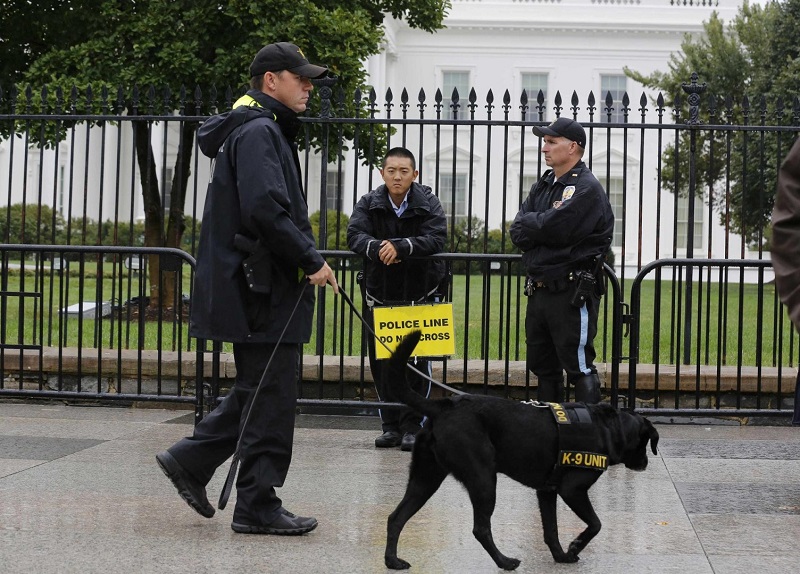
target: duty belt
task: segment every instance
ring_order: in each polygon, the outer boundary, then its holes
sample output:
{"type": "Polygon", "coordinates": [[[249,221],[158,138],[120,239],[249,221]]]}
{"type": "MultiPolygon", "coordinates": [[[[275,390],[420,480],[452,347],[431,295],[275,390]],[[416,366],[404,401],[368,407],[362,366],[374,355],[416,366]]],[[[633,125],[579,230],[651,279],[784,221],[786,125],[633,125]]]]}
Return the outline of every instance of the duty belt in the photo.
{"type": "Polygon", "coordinates": [[[541,289],[545,289],[556,292],[564,290],[570,282],[574,281],[574,275],[571,271],[567,276],[557,279],[542,281],[536,280],[529,276],[526,279],[525,290],[525,294],[529,296],[535,291],[541,289]]]}

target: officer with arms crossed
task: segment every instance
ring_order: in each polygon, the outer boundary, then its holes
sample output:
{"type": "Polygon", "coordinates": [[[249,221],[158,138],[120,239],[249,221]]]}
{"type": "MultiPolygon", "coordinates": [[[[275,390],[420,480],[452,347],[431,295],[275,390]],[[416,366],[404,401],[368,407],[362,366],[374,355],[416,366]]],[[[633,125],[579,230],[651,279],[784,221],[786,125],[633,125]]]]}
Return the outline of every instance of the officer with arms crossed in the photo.
{"type": "Polygon", "coordinates": [[[208,519],[216,512],[207,499],[206,488],[216,469],[234,454],[245,417],[252,402],[252,412],[241,439],[237,495],[232,524],[234,532],[258,534],[303,534],[318,526],[315,518],[297,516],[285,509],[275,489],[283,485],[291,462],[300,348],[310,337],[315,293],[312,287],[330,284],[338,294],[338,286],[332,270],[317,251],[308,216],[295,140],[301,125],[296,115],[305,111],[313,87],[309,79],[326,75],[326,67],[310,64],[298,46],[284,41],[262,47],[250,66],[251,89],[234,104],[234,110],[208,119],[199,130],[198,143],[203,153],[215,160],[203,215],[191,309],[190,335],[202,339],[232,342],[236,373],[235,384],[220,405],[197,425],[192,436],[182,439],[155,458],[187,504],[208,519]],[[264,382],[254,400],[254,391],[264,375],[264,382]],[[274,357],[266,374],[265,367],[274,351],[274,357]]]}
{"type": "Polygon", "coordinates": [[[534,134],[543,138],[542,152],[550,169],[535,183],[510,228],[511,241],[524,252],[522,259],[527,273],[525,293],[528,297],[526,316],[527,367],[538,379],[538,397],[539,401],[560,402],[564,400],[563,371],[567,374],[568,383],[575,386],[575,400],[590,403],[600,402],[600,385],[594,361],[596,355],[593,340],[596,334],[600,299],[602,294],[602,264],[612,239],[614,218],[608,198],[602,186],[582,160],[586,144],[585,130],[577,121],[561,117],[547,127],[533,127],[534,134]]]}
{"type": "MultiPolygon", "coordinates": [[[[413,154],[405,148],[397,147],[388,151],[381,172],[384,184],[361,198],[355,207],[346,232],[350,250],[365,256],[365,265],[362,289],[365,319],[374,325],[373,307],[390,304],[407,304],[439,300],[442,294],[440,284],[445,274],[444,263],[420,258],[440,252],[444,248],[447,231],[446,217],[440,202],[428,186],[424,186],[415,181],[418,175],[413,154]]],[[[383,434],[376,438],[375,445],[380,448],[400,446],[402,450],[411,451],[422,421],[422,416],[406,408],[400,411],[380,409],[383,434]]],[[[370,369],[380,400],[395,401],[390,385],[384,385],[382,374],[384,360],[375,360],[375,338],[369,335],[368,342],[370,369]]],[[[428,397],[430,382],[409,370],[409,382],[416,392],[428,397]]],[[[413,363],[419,371],[430,374],[430,364],[426,359],[416,358],[413,363]]]]}

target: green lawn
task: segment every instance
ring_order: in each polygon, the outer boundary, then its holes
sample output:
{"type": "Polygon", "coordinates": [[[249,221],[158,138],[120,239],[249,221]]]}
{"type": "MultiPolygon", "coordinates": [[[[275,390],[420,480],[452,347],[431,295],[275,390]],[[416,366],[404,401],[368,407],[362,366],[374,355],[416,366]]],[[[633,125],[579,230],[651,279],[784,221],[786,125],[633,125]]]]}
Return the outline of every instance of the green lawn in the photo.
{"type": "MultiPolygon", "coordinates": [[[[119,265],[104,262],[102,275],[98,281],[97,264],[93,262],[71,263],[68,272],[59,272],[50,268],[49,262],[45,262],[44,273],[36,273],[34,263],[26,262],[24,275],[14,268],[8,275],[3,290],[10,295],[0,298],[0,327],[6,344],[58,346],[60,340],[65,347],[131,348],[175,350],[179,347],[186,349],[190,342],[186,323],[162,315],[160,320],[139,320],[141,308],[137,302],[148,293],[137,272],[130,272],[119,265]],[[81,301],[90,302],[100,301],[110,304],[112,314],[99,320],[61,312],[81,301]]],[[[188,295],[191,271],[188,265],[184,265],[181,290],[188,295]]]]}
{"type": "MultiPolygon", "coordinates": [[[[689,349],[691,363],[734,365],[793,365],[797,363],[797,337],[776,297],[773,285],[723,285],[695,281],[692,290],[689,349]],[[698,325],[698,315],[703,318],[698,325]]],[[[456,338],[456,357],[524,360],[524,296],[518,298],[519,282],[494,275],[485,286],[481,276],[463,276],[453,277],[453,297],[456,338]],[[488,340],[482,340],[481,332],[488,332],[488,340]],[[518,300],[522,307],[520,315],[517,305],[518,300]]],[[[639,360],[643,363],[671,364],[682,360],[685,346],[685,286],[679,284],[673,291],[673,281],[663,281],[659,291],[655,281],[649,280],[642,283],[640,322],[639,360]]],[[[343,323],[341,314],[344,303],[337,303],[328,288],[326,299],[326,330],[324,340],[324,354],[338,354],[344,340],[345,354],[359,354],[361,328],[345,314],[343,323]]],[[[611,360],[611,323],[602,312],[595,344],[600,362],[611,360]]],[[[630,357],[630,337],[624,337],[622,357],[630,357]]],[[[316,332],[305,352],[316,354],[316,332]]],[[[357,288],[351,297],[360,311],[361,299],[357,288]]],[[[611,312],[608,296],[602,305],[611,312]]],[[[623,297],[630,302],[630,292],[623,297]]]]}
{"type": "MultiPolygon", "coordinates": [[[[194,348],[194,342],[188,336],[186,323],[174,320],[141,322],[123,312],[99,321],[66,316],[58,311],[80,299],[110,301],[116,307],[144,293],[138,275],[107,265],[99,285],[94,264],[87,264],[82,268],[72,267],[69,274],[61,275],[47,271],[45,275],[8,273],[5,302],[0,298],[5,343],[57,346],[60,340],[66,346],[157,349],[194,348]],[[21,291],[38,294],[21,298],[14,294],[21,291]]],[[[797,361],[797,338],[776,298],[773,285],[732,285],[727,288],[719,284],[694,282],[688,351],[691,363],[793,366],[797,361]]],[[[524,299],[518,279],[493,275],[486,283],[480,275],[453,277],[453,300],[456,342],[456,358],[524,360],[524,299]]],[[[685,328],[686,289],[666,277],[659,291],[654,281],[643,282],[640,329],[639,362],[669,364],[681,361],[686,347],[685,328]]],[[[312,338],[305,348],[306,354],[317,354],[319,344],[325,354],[361,355],[361,325],[342,300],[326,288],[324,337],[318,344],[316,317],[312,338]]],[[[601,363],[611,359],[611,327],[602,314],[596,344],[601,363]]],[[[190,270],[184,265],[182,292],[189,294],[190,270]]],[[[350,294],[356,306],[361,310],[361,298],[357,288],[350,294]]],[[[630,337],[623,340],[623,357],[630,356],[630,337]]],[[[350,272],[341,282],[348,287],[352,280],[350,272]]]]}
{"type": "Polygon", "coordinates": [[[669,364],[679,362],[730,365],[736,364],[773,366],[782,365],[797,364],[797,335],[775,293],[774,285],[737,284],[725,286],[721,283],[694,284],[691,294],[692,311],[687,319],[685,286],[668,281],[663,282],[660,291],[656,293],[656,283],[652,281],[643,282],[639,362],[669,364]],[[682,361],[686,353],[690,356],[690,361],[682,361]],[[689,327],[688,345],[686,335],[687,323],[689,327]]]}

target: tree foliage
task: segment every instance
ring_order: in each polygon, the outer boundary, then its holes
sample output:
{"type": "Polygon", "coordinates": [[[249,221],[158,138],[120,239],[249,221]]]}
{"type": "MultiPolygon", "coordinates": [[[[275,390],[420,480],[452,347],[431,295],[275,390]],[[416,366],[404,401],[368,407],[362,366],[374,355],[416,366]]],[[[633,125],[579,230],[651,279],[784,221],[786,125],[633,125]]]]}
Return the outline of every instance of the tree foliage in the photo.
{"type": "MultiPolygon", "coordinates": [[[[676,108],[682,118],[688,118],[687,99],[682,87],[695,71],[707,88],[700,104],[708,110],[709,123],[766,126],[785,126],[798,121],[800,85],[800,0],[785,0],[761,5],[743,4],[734,20],[726,25],[715,12],[705,24],[703,34],[698,37],[686,36],[679,52],[671,56],[667,71],[645,75],[626,68],[627,75],[646,86],[663,91],[666,105],[676,108]]],[[[733,132],[717,129],[696,131],[696,193],[714,205],[722,220],[748,241],[761,242],[771,214],[779,159],[788,151],[793,136],[781,130],[743,131],[733,132]]],[[[685,129],[676,141],[666,146],[663,158],[662,182],[667,189],[682,196],[687,196],[691,132],[685,129]]]]}
{"type": "Polygon", "coordinates": [[[28,68],[44,54],[55,49],[62,49],[79,43],[85,39],[84,28],[94,29],[98,28],[99,9],[104,0],[7,0],[0,3],[0,77],[5,81],[13,83],[21,80],[28,68]]]}
{"type": "MultiPolygon", "coordinates": [[[[193,95],[198,88],[241,92],[249,79],[247,71],[252,58],[261,46],[276,41],[291,41],[302,47],[310,62],[326,64],[338,78],[337,92],[351,96],[341,98],[339,107],[345,115],[355,115],[356,106],[351,95],[365,84],[364,60],[380,51],[385,32],[382,24],[385,12],[405,21],[412,27],[431,32],[441,28],[450,0],[270,0],[138,0],[124,3],[117,0],[29,0],[2,9],[3,38],[18,39],[16,45],[4,40],[0,47],[3,65],[0,85],[19,80],[29,85],[50,86],[49,93],[38,105],[44,108],[52,104],[56,90],[69,94],[75,88],[87,94],[85,114],[101,112],[109,105],[106,98],[93,99],[90,94],[117,93],[116,111],[138,116],[148,112],[136,98],[140,86],[144,91],[153,86],[159,90],[158,105],[167,110],[179,110],[182,89],[193,95]],[[46,38],[42,43],[23,38],[38,34],[46,38]],[[65,23],[70,25],[66,31],[57,28],[65,23]],[[7,33],[19,29],[19,37],[7,33]]],[[[181,121],[179,143],[170,191],[170,204],[165,221],[152,145],[151,121],[132,121],[134,142],[145,209],[145,245],[179,247],[185,229],[184,202],[198,121],[181,121]]],[[[188,97],[182,111],[189,117],[215,113],[207,98],[188,97]]],[[[41,136],[52,142],[62,138],[69,125],[62,121],[41,136]]],[[[312,145],[324,136],[325,126],[313,126],[312,145]]],[[[158,258],[151,258],[150,278],[158,277],[158,258]]],[[[159,304],[159,294],[151,291],[151,304],[159,304]]],[[[313,98],[310,113],[314,114],[319,101],[313,98]]],[[[342,137],[351,139],[352,125],[342,137]]],[[[167,292],[163,299],[172,300],[167,292]]]]}
{"type": "MultiPolygon", "coordinates": [[[[349,217],[345,214],[341,212],[328,210],[326,213],[326,228],[324,248],[328,250],[348,250],[347,241],[347,227],[349,223],[349,217]]],[[[317,239],[317,245],[320,250],[323,246],[322,235],[320,232],[321,212],[316,211],[309,217],[314,235],[317,239]]]]}
{"type": "MultiPolygon", "coordinates": [[[[2,83],[20,78],[34,85],[61,86],[67,94],[74,84],[82,91],[91,85],[96,95],[104,85],[114,94],[118,86],[170,87],[173,109],[178,109],[178,92],[183,86],[192,93],[195,87],[240,90],[249,82],[248,67],[257,50],[267,43],[289,40],[301,46],[310,61],[327,65],[338,78],[337,85],[347,96],[343,102],[347,113],[353,112],[352,93],[365,85],[366,75],[362,62],[381,50],[385,32],[382,24],[385,12],[404,20],[411,26],[432,32],[442,27],[449,0],[283,0],[262,1],[246,0],[138,0],[134,3],[111,0],[50,0],[44,3],[57,6],[52,19],[65,18],[68,23],[74,13],[91,14],[81,26],[76,25],[48,50],[41,46],[29,55],[25,43],[2,42],[2,83]]],[[[24,10],[8,9],[2,24],[4,29],[29,29],[35,8],[24,10]]],[[[186,113],[207,114],[216,110],[200,108],[186,113]]],[[[46,21],[37,28],[48,28],[46,21]]]]}

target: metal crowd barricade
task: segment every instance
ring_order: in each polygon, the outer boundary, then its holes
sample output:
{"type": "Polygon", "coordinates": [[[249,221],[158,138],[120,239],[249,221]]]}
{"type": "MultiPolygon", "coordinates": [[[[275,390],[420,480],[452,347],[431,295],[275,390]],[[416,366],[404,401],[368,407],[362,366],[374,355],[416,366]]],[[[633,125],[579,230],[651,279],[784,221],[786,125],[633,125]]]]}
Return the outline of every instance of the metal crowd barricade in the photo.
{"type": "Polygon", "coordinates": [[[767,275],[771,270],[770,260],[674,258],[657,260],[643,267],[634,280],[631,290],[630,341],[630,368],[627,402],[643,414],[746,417],[755,416],[782,417],[790,414],[796,372],[787,368],[785,363],[796,364],[798,348],[796,334],[767,275]],[[645,279],[652,278],[654,314],[644,325],[643,292],[645,279]],[[639,352],[644,337],[652,338],[652,356],[644,357],[639,352]],[[741,358],[746,349],[755,353],[754,365],[744,366],[741,358]]]}
{"type": "Polygon", "coordinates": [[[190,289],[195,263],[193,256],[179,249],[137,247],[0,244],[0,397],[15,397],[82,400],[183,403],[193,404],[195,421],[202,419],[204,407],[204,341],[193,343],[184,320],[188,313],[188,301],[184,292],[190,289]],[[166,285],[172,285],[172,298],[159,306],[149,307],[148,268],[130,268],[131,261],[142,262],[154,264],[161,296],[167,293],[166,285]]]}

